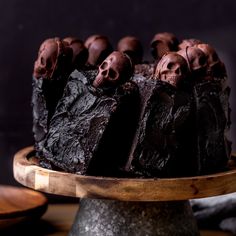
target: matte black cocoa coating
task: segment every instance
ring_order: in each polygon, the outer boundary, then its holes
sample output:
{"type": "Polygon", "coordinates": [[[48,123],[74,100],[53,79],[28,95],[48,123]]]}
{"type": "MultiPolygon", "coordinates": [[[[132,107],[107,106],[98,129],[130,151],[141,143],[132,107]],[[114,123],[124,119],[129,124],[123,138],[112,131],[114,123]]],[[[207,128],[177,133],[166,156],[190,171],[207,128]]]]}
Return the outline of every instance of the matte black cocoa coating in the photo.
{"type": "Polygon", "coordinates": [[[67,82],[67,77],[59,77],[56,79],[50,80],[46,80],[42,78],[37,79],[33,77],[33,87],[32,98],[33,120],[33,132],[35,140],[35,147],[36,151],[39,156],[44,145],[44,140],[48,131],[49,127],[50,121],[55,111],[58,102],[62,96],[64,91],[64,88],[67,82]]]}
{"type": "MultiPolygon", "coordinates": [[[[139,124],[128,161],[126,165],[126,170],[131,172],[135,175],[150,177],[156,176],[161,177],[173,177],[177,175],[188,175],[188,168],[185,169],[183,165],[184,161],[187,160],[186,165],[189,161],[185,158],[187,153],[190,154],[188,148],[185,149],[186,153],[179,161],[179,156],[183,154],[180,150],[180,146],[185,145],[180,138],[178,140],[179,132],[183,131],[190,116],[191,108],[191,96],[184,93],[182,94],[177,92],[175,88],[167,83],[156,80],[148,80],[140,76],[138,76],[133,79],[138,84],[141,96],[141,111],[139,119],[139,124]]],[[[190,137],[190,142],[192,148],[193,145],[193,141],[190,137]]]]}
{"type": "Polygon", "coordinates": [[[36,154],[37,156],[41,156],[40,149],[41,151],[44,145],[44,140],[48,130],[48,110],[46,106],[46,102],[43,93],[42,89],[43,85],[43,79],[37,79],[33,78],[33,82],[32,101],[31,101],[33,113],[33,129],[32,129],[34,137],[36,154]]]}
{"type": "Polygon", "coordinates": [[[141,98],[141,108],[139,124],[126,166],[126,170],[135,176],[154,177],[174,177],[199,175],[212,173],[226,169],[226,164],[229,158],[231,149],[231,145],[224,133],[228,130],[229,114],[229,110],[228,97],[229,93],[228,89],[222,90],[220,82],[202,82],[194,85],[191,90],[183,91],[175,89],[173,86],[161,81],[152,81],[140,76],[135,76],[134,80],[138,84],[141,98]]]}
{"type": "Polygon", "coordinates": [[[43,156],[55,165],[67,171],[83,174],[102,175],[119,175],[119,169],[124,163],[128,153],[134,133],[137,124],[135,120],[138,107],[138,91],[137,87],[134,83],[128,82],[122,86],[117,88],[113,96],[99,95],[89,84],[89,82],[82,73],[77,72],[71,76],[67,84],[63,98],[60,100],[55,113],[51,120],[50,127],[43,150],[43,156]]]}
{"type": "MultiPolygon", "coordinates": [[[[103,176],[136,177],[172,177],[189,176],[213,173],[225,169],[231,149],[231,144],[225,135],[230,126],[229,89],[222,81],[214,77],[209,81],[200,80],[185,87],[175,87],[163,81],[153,79],[152,75],[153,69],[153,64],[143,64],[135,67],[136,72],[132,79],[124,84],[113,87],[95,89],[92,85],[97,74],[98,70],[90,70],[74,71],[68,80],[60,76],[51,80],[33,79],[33,95],[32,99],[33,107],[35,145],[37,154],[41,156],[40,164],[44,167],[62,170],[74,173],[103,176]]],[[[190,82],[193,74],[188,74],[190,82]]]]}
{"type": "MultiPolygon", "coordinates": [[[[220,82],[200,82],[187,91],[179,90],[165,82],[145,78],[140,74],[135,75],[132,82],[127,82],[115,90],[111,90],[112,95],[106,96],[106,91],[96,90],[90,86],[96,75],[96,71],[88,71],[81,73],[75,71],[70,78],[63,97],[60,101],[50,123],[49,134],[40,136],[40,128],[37,133],[37,137],[42,157],[41,165],[47,168],[58,168],[66,171],[92,175],[130,177],[171,177],[190,176],[211,173],[225,169],[230,150],[230,144],[225,137],[225,132],[229,126],[228,122],[229,108],[228,99],[229,93],[228,89],[222,90],[220,82]]],[[[43,125],[47,122],[40,117],[43,125]]]]}
{"type": "Polygon", "coordinates": [[[197,156],[200,165],[199,172],[203,174],[213,173],[225,169],[230,153],[229,153],[231,148],[229,143],[226,140],[225,133],[227,129],[227,117],[225,112],[228,108],[228,99],[223,90],[222,92],[221,84],[216,82],[204,82],[198,84],[194,86],[193,92],[196,106],[196,114],[197,140],[197,145],[198,149],[197,156]]]}
{"type": "Polygon", "coordinates": [[[155,67],[155,64],[149,63],[145,63],[147,64],[142,63],[142,64],[135,65],[135,67],[134,74],[138,74],[143,76],[147,78],[149,78],[153,76],[155,67]]]}

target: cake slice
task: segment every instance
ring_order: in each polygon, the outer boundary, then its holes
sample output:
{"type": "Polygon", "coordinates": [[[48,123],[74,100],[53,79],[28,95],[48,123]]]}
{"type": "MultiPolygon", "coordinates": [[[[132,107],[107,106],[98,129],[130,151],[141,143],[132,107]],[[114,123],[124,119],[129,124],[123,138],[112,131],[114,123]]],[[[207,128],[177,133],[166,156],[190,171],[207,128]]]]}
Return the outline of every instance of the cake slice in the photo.
{"type": "Polygon", "coordinates": [[[226,72],[224,67],[213,47],[207,44],[197,43],[194,47],[187,46],[178,52],[181,55],[185,58],[188,63],[189,69],[191,71],[192,87],[191,92],[193,95],[195,115],[194,114],[193,124],[196,128],[195,132],[197,137],[196,142],[196,151],[198,163],[198,169],[197,174],[206,174],[215,172],[225,170],[230,155],[231,147],[230,143],[227,139],[227,133],[230,123],[229,94],[229,89],[226,83],[226,72]]]}
{"type": "Polygon", "coordinates": [[[199,174],[205,174],[212,173],[225,170],[229,157],[229,148],[227,140],[225,134],[227,127],[227,118],[224,111],[225,107],[221,102],[223,99],[225,104],[227,103],[224,97],[221,101],[222,89],[219,83],[211,81],[205,81],[207,82],[202,82],[194,86],[194,96],[196,108],[196,112],[197,152],[197,158],[199,161],[199,174]]]}
{"type": "MultiPolygon", "coordinates": [[[[102,175],[119,175],[124,164],[130,148],[137,125],[137,114],[139,107],[139,96],[138,89],[136,84],[128,80],[132,74],[128,57],[121,53],[113,52],[102,64],[99,69],[98,74],[94,77],[95,73],[87,71],[88,80],[83,73],[76,71],[72,73],[65,88],[64,94],[62,98],[59,102],[55,113],[51,120],[48,134],[44,146],[43,153],[43,157],[54,165],[64,170],[81,174],[102,175]],[[107,77],[103,77],[104,70],[108,70],[108,74],[112,70],[117,74],[117,80],[107,77]],[[118,63],[119,67],[115,67],[118,63]],[[89,82],[93,81],[93,85],[89,82]]],[[[41,165],[45,164],[42,161],[41,165]]]]}
{"type": "Polygon", "coordinates": [[[71,66],[71,62],[73,53],[67,44],[68,43],[63,42],[58,38],[52,38],[44,41],[39,48],[38,57],[34,64],[33,81],[32,105],[33,109],[33,130],[35,141],[35,149],[38,156],[40,156],[42,148],[44,144],[44,140],[47,133],[51,117],[52,117],[55,111],[58,100],[60,99],[63,93],[67,78],[70,72],[71,66]]]}
{"type": "MultiPolygon", "coordinates": [[[[125,170],[131,174],[144,177],[170,177],[187,175],[189,168],[193,169],[188,157],[190,153],[187,145],[183,143],[186,139],[183,133],[185,131],[192,132],[187,127],[191,111],[191,97],[189,94],[177,92],[176,88],[168,84],[168,83],[152,79],[147,79],[138,75],[134,80],[136,81],[139,87],[141,100],[141,110],[140,112],[139,123],[128,161],[126,162],[125,170]],[[185,154],[180,148],[186,145],[185,154]],[[187,167],[187,168],[183,166],[184,161],[187,167]]],[[[188,137],[188,142],[193,146],[193,139],[188,137]]]]}

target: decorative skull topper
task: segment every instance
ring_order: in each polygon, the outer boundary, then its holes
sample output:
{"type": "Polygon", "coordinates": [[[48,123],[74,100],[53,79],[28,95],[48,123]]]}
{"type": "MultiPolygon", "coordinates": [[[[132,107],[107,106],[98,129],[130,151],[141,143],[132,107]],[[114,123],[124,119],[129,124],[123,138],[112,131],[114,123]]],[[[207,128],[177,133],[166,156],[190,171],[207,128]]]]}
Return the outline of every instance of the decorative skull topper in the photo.
{"type": "Polygon", "coordinates": [[[89,55],[88,56],[88,61],[87,59],[88,64],[92,65],[93,66],[99,66],[104,59],[113,51],[113,49],[107,37],[99,35],[92,35],[94,36],[90,36],[85,42],[85,46],[88,50],[89,55]]]}
{"type": "Polygon", "coordinates": [[[59,38],[50,38],[52,39],[48,39],[43,42],[39,49],[38,56],[37,60],[35,61],[34,68],[33,76],[36,78],[41,78],[39,77],[50,79],[54,76],[54,74],[60,70],[63,71],[68,70],[69,64],[71,61],[72,54],[72,50],[69,48],[67,43],[63,43],[59,38]],[[65,62],[63,66],[59,66],[59,61],[60,57],[64,59],[60,62],[62,63],[65,62]]]}
{"type": "Polygon", "coordinates": [[[41,52],[45,49],[45,46],[46,48],[48,44],[55,43],[55,41],[60,41],[60,38],[56,37],[55,38],[51,38],[44,40],[42,44],[41,44],[39,48],[38,55],[42,53],[41,52]]]}
{"type": "Polygon", "coordinates": [[[183,57],[184,57],[188,64],[190,72],[191,72],[195,75],[203,76],[206,72],[207,63],[207,59],[205,55],[199,48],[195,47],[188,47],[187,45],[187,47],[177,52],[183,57]]]}
{"type": "Polygon", "coordinates": [[[117,50],[121,52],[126,53],[131,59],[134,65],[135,64],[139,64],[142,62],[143,54],[143,48],[141,42],[135,37],[131,36],[127,36],[119,40],[117,47],[117,50]]]}
{"type": "Polygon", "coordinates": [[[192,39],[185,39],[178,45],[179,49],[180,50],[185,49],[187,47],[192,47],[198,44],[202,44],[202,40],[201,42],[200,40],[191,38],[192,39]]]}
{"type": "Polygon", "coordinates": [[[99,71],[92,85],[96,88],[101,87],[106,88],[115,87],[121,84],[126,82],[132,75],[134,70],[131,60],[127,55],[121,52],[115,51],[109,55],[102,63],[99,67],[99,71]]]}
{"type": "Polygon", "coordinates": [[[86,48],[89,48],[92,42],[99,38],[106,38],[106,36],[100,35],[92,35],[90,36],[86,39],[84,44],[86,48]]]}
{"type": "Polygon", "coordinates": [[[154,36],[151,42],[151,53],[154,58],[154,59],[158,60],[166,53],[172,51],[177,51],[178,49],[178,44],[179,44],[178,40],[174,34],[167,32],[163,32],[165,33],[159,33],[154,36]]]}
{"type": "Polygon", "coordinates": [[[173,86],[178,87],[179,83],[185,79],[189,72],[188,67],[188,65],[186,61],[182,56],[177,53],[173,52],[169,52],[164,55],[161,59],[157,65],[155,72],[155,77],[172,85],[173,86]]]}
{"type": "Polygon", "coordinates": [[[214,48],[208,44],[200,44],[196,45],[199,49],[203,51],[207,58],[207,75],[209,75],[205,78],[209,79],[212,79],[212,77],[222,77],[226,76],[226,72],[224,64],[221,62],[214,48]]]}
{"type": "Polygon", "coordinates": [[[68,38],[64,38],[63,41],[68,43],[69,46],[73,51],[72,63],[74,68],[80,68],[84,66],[87,61],[88,57],[88,51],[86,47],[84,46],[83,41],[80,40],[80,39],[73,37],[66,37],[68,38]]]}

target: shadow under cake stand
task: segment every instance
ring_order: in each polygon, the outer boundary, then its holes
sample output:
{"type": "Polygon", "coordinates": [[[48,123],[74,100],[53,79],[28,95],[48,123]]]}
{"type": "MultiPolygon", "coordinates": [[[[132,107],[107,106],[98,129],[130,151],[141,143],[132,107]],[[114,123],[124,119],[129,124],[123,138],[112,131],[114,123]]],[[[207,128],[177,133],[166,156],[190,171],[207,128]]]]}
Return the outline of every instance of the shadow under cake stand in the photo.
{"type": "Polygon", "coordinates": [[[220,173],[202,176],[178,178],[154,179],[135,179],[103,177],[85,176],[56,171],[45,169],[38,166],[32,157],[33,147],[27,147],[15,154],[14,161],[14,176],[17,181],[26,186],[39,191],[54,194],[81,198],[80,200],[79,209],[69,234],[71,236],[77,235],[82,236],[146,236],[195,236],[200,235],[188,199],[200,198],[219,195],[230,193],[236,191],[236,170],[232,170],[220,173]]]}

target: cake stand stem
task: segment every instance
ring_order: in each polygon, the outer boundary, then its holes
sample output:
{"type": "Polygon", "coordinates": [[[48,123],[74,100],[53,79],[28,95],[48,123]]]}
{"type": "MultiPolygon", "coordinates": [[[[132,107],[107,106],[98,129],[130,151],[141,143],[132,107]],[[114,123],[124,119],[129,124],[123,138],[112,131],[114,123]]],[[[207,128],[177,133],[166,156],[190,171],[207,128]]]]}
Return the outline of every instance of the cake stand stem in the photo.
{"type": "Polygon", "coordinates": [[[81,199],[79,209],[72,227],[69,236],[200,236],[196,222],[193,216],[189,201],[150,202],[128,202],[111,200],[91,199],[81,199]]]}

